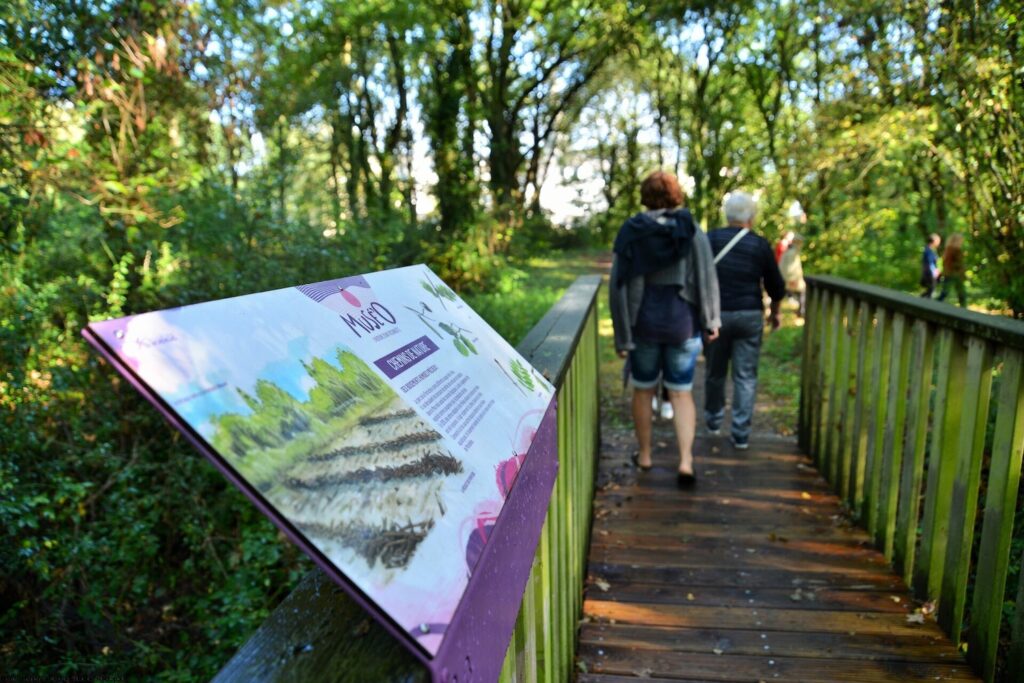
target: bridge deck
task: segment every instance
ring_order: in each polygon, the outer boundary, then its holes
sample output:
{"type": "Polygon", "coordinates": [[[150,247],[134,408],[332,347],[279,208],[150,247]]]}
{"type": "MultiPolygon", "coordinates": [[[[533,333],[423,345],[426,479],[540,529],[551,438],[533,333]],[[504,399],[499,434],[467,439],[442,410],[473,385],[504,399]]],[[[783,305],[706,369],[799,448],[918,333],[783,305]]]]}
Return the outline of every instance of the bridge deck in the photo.
{"type": "Polygon", "coordinates": [[[726,437],[698,437],[698,485],[689,492],[675,488],[673,439],[664,422],[655,429],[655,469],[638,473],[628,462],[635,441],[627,430],[605,429],[577,667],[579,683],[616,683],[628,680],[831,681],[978,680],[930,616],[918,623],[920,607],[863,532],[844,520],[838,501],[792,439],[756,434],[748,451],[735,451],[726,437]]]}

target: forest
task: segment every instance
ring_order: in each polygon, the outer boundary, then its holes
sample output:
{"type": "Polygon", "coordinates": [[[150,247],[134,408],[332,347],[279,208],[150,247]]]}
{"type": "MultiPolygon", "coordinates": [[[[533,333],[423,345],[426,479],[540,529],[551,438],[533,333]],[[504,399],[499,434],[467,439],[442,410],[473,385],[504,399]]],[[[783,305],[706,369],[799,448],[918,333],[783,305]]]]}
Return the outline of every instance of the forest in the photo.
{"type": "Polygon", "coordinates": [[[131,678],[190,680],[213,675],[311,565],[85,346],[80,329],[94,320],[423,262],[470,301],[514,343],[533,321],[519,307],[530,257],[605,252],[622,220],[639,209],[639,179],[659,167],[683,178],[689,207],[704,229],[718,226],[723,195],[737,187],[758,193],[760,231],[772,241],[788,229],[803,233],[805,269],[916,292],[921,250],[927,234],[964,234],[970,304],[998,314],[1024,317],[1024,280],[1018,270],[1024,247],[1024,14],[1015,1],[642,0],[269,0],[7,0],[0,10],[0,672],[60,676],[118,671],[131,678]]]}

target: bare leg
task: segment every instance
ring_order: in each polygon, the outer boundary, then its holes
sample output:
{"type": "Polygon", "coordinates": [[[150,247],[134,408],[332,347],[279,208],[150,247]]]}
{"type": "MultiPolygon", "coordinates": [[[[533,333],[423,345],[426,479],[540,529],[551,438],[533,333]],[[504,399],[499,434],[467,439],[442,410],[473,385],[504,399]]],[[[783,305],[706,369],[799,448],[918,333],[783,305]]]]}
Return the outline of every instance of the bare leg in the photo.
{"type": "Polygon", "coordinates": [[[652,399],[654,395],[654,389],[635,389],[633,394],[632,411],[639,448],[638,464],[645,469],[651,466],[652,418],[652,399]]]}
{"type": "Polygon", "coordinates": [[[692,448],[695,436],[696,422],[696,409],[691,391],[670,391],[670,397],[674,412],[673,422],[677,439],[680,458],[678,472],[685,474],[693,474],[693,457],[692,448]]]}

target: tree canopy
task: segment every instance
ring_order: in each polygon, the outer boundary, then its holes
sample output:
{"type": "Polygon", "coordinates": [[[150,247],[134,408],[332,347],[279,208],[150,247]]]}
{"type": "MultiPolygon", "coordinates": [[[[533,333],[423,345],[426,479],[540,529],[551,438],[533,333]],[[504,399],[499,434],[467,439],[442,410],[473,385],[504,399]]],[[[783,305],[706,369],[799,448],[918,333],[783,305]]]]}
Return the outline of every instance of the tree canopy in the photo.
{"type": "Polygon", "coordinates": [[[722,196],[738,187],[757,192],[760,230],[771,239],[790,229],[804,233],[806,269],[914,290],[925,236],[964,233],[971,296],[991,309],[1024,317],[1024,282],[1017,270],[1024,247],[1024,74],[1021,9],[1015,2],[758,0],[670,2],[662,0],[317,0],[104,0],[9,0],[0,7],[0,491],[3,670],[79,672],[114,660],[132,674],[185,678],[212,673],[283,594],[302,568],[297,553],[208,467],[181,456],[188,448],[87,352],[78,334],[87,321],[423,261],[461,292],[499,291],[517,257],[574,245],[606,247],[624,218],[639,209],[638,182],[655,168],[673,171],[686,181],[688,205],[705,229],[719,225],[722,196]]]}

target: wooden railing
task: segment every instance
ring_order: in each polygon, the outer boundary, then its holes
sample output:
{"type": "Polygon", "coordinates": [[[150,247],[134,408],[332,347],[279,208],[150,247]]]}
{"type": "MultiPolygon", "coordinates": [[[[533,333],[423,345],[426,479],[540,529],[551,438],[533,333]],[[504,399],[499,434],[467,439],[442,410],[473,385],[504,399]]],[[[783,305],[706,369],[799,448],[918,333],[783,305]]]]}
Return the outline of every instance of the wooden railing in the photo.
{"type": "MultiPolygon", "coordinates": [[[[516,348],[556,387],[558,404],[558,446],[559,470],[517,622],[502,668],[501,682],[558,683],[571,679],[590,528],[595,469],[599,440],[598,401],[598,314],[596,305],[600,276],[581,276],[516,348]]],[[[254,681],[341,682],[428,681],[424,667],[318,569],[309,573],[214,679],[219,682],[254,681]]],[[[470,671],[457,673],[460,683],[474,680],[470,671]]]]}
{"type": "Polygon", "coordinates": [[[945,304],[833,277],[807,277],[809,298],[804,340],[799,442],[920,599],[936,601],[938,622],[957,644],[966,643],[967,656],[986,680],[993,680],[1001,658],[1009,677],[1024,675],[1024,581],[1016,593],[1016,613],[1004,624],[1004,603],[1024,443],[1024,323],[954,308],[945,304]],[[1001,628],[1010,634],[1011,645],[999,654],[1001,628]]]}

